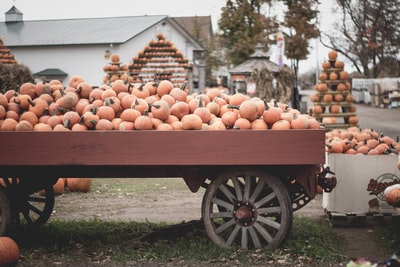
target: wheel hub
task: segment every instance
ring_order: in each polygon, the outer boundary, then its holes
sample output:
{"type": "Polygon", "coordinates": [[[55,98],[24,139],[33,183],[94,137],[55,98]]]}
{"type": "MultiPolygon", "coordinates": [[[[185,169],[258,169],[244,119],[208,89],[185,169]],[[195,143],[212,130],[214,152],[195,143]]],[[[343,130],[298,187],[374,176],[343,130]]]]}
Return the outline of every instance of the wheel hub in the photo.
{"type": "Polygon", "coordinates": [[[242,201],[237,203],[233,212],[237,223],[243,226],[248,226],[254,223],[256,219],[257,214],[257,210],[256,209],[252,204],[247,201],[242,201]]]}

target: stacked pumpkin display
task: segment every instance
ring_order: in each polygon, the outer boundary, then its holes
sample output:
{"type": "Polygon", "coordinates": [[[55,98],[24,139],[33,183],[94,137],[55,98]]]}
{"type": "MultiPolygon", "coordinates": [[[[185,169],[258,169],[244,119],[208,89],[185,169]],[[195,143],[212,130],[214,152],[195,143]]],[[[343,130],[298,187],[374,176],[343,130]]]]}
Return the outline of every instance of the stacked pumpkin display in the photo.
{"type": "Polygon", "coordinates": [[[69,85],[65,88],[60,81],[41,82],[36,84],[30,83],[25,83],[17,90],[9,90],[4,94],[0,94],[0,131],[75,131],[98,130],[222,130],[233,129],[301,129],[319,128],[320,124],[312,117],[280,103],[266,103],[259,98],[247,96],[239,93],[231,95],[224,94],[218,89],[210,90],[202,94],[187,94],[185,83],[181,87],[177,87],[167,80],[162,80],[158,82],[136,83],[131,83],[121,80],[116,80],[110,85],[102,85],[98,87],[93,87],[80,76],[74,76],[69,80],[69,85]]]}
{"type": "Polygon", "coordinates": [[[348,80],[349,76],[347,71],[344,70],[344,62],[337,59],[338,54],[334,49],[328,53],[328,60],[322,63],[322,70],[319,77],[319,82],[315,87],[317,92],[311,96],[311,100],[314,104],[311,110],[312,115],[325,125],[324,126],[328,129],[349,127],[358,125],[358,118],[356,114],[356,107],[353,105],[354,97],[351,93],[351,85],[348,80]]]}
{"type": "Polygon", "coordinates": [[[190,66],[188,59],[184,57],[182,52],[180,52],[174,44],[170,40],[166,39],[162,33],[156,34],[157,40],[151,40],[143,49],[139,51],[137,55],[132,58],[133,63],[129,65],[130,75],[134,82],[147,82],[152,81],[156,77],[161,80],[169,80],[176,86],[178,86],[188,79],[188,73],[190,66]]]}
{"type": "Polygon", "coordinates": [[[109,84],[117,80],[123,80],[128,79],[129,75],[128,74],[128,66],[120,62],[120,58],[118,54],[115,53],[110,56],[110,60],[111,60],[109,64],[104,66],[103,69],[106,75],[104,76],[103,81],[104,84],[109,84]]]}

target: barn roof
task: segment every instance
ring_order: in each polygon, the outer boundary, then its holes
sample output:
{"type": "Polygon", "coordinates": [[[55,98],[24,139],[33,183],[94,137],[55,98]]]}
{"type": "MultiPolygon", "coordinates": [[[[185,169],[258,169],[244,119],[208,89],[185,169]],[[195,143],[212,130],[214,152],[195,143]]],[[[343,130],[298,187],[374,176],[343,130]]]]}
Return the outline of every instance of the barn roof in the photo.
{"type": "Polygon", "coordinates": [[[168,20],[169,16],[164,15],[114,17],[92,18],[69,19],[47,20],[37,20],[13,22],[0,22],[0,36],[7,41],[8,47],[21,46],[63,45],[102,44],[107,44],[111,43],[116,44],[126,42],[147,29],[164,20],[168,20]]]}

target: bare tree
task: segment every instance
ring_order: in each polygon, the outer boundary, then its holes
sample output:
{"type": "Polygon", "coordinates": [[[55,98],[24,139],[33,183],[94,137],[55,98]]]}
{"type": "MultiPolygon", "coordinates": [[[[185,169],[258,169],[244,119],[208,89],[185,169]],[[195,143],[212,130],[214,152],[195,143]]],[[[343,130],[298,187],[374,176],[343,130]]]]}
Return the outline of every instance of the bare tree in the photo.
{"type": "Polygon", "coordinates": [[[398,19],[400,16],[400,0],[336,0],[340,9],[342,19],[337,24],[337,30],[336,35],[323,34],[321,40],[324,46],[338,51],[343,55],[350,60],[358,72],[362,73],[367,77],[374,77],[387,76],[388,74],[398,76],[399,74],[399,66],[398,51],[400,47],[400,22],[398,19]],[[393,67],[397,70],[393,72],[393,67]]]}

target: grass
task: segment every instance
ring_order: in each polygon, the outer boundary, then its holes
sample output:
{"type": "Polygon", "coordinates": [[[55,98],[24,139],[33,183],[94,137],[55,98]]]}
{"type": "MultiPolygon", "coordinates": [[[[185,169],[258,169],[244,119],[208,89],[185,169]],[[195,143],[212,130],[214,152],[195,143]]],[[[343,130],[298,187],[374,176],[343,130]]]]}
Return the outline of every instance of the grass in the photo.
{"type": "Polygon", "coordinates": [[[70,264],[85,263],[85,265],[104,263],[108,266],[116,266],[128,263],[147,263],[162,264],[169,263],[175,266],[233,265],[252,266],[271,264],[285,265],[302,264],[308,265],[335,262],[344,259],[335,248],[339,247],[337,238],[333,235],[327,224],[317,219],[295,217],[293,228],[287,240],[281,248],[275,251],[270,251],[262,249],[249,251],[234,247],[228,249],[219,247],[213,244],[202,229],[197,227],[192,227],[181,236],[163,238],[163,234],[169,233],[170,229],[165,223],[103,221],[98,219],[73,221],[51,220],[46,224],[37,228],[23,228],[12,235],[20,246],[24,266],[39,266],[56,264],[64,266],[70,264]],[[156,239],[149,238],[154,231],[157,231],[156,239]]]}
{"type": "Polygon", "coordinates": [[[161,190],[182,190],[187,191],[188,189],[182,178],[97,178],[92,180],[94,181],[90,190],[98,193],[110,195],[121,195],[142,194],[154,192],[157,192],[161,190]]]}

